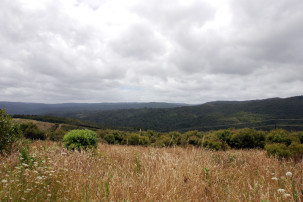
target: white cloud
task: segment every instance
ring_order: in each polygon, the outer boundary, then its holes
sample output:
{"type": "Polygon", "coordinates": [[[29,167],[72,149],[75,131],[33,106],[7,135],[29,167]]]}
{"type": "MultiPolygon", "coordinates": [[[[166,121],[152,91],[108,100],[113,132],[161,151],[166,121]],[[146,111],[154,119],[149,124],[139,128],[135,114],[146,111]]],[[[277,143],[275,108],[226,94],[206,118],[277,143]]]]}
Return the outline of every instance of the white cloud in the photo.
{"type": "Polygon", "coordinates": [[[302,94],[303,72],[301,55],[303,44],[303,15],[300,9],[303,5],[300,0],[241,1],[227,0],[212,1],[204,0],[177,1],[169,0],[165,1],[155,0],[148,1],[138,0],[104,0],[100,1],[90,0],[19,0],[13,1],[1,0],[0,8],[0,100],[55,103],[56,102],[93,102],[156,101],[198,103],[214,100],[239,100],[274,97],[284,97],[302,94]]]}

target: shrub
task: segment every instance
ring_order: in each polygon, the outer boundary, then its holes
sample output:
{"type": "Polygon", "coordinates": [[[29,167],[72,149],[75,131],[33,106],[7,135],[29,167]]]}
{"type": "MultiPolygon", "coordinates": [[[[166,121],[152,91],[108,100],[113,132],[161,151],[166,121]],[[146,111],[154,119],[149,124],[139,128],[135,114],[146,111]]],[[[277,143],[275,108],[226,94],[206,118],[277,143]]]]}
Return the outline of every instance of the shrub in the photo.
{"type": "Polygon", "coordinates": [[[122,144],[134,145],[138,145],[139,144],[140,136],[138,134],[134,133],[128,135],[123,139],[122,144]]]}
{"type": "Polygon", "coordinates": [[[5,109],[1,109],[0,112],[0,154],[3,153],[9,153],[11,152],[13,143],[17,141],[18,140],[20,136],[19,129],[18,125],[14,123],[9,115],[7,115],[5,109]]]}
{"type": "Polygon", "coordinates": [[[45,140],[46,138],[45,132],[40,130],[37,125],[31,122],[27,122],[29,123],[24,123],[20,125],[20,129],[23,134],[24,137],[30,139],[36,139],[45,140]]]}
{"type": "Polygon", "coordinates": [[[106,143],[113,144],[115,143],[115,136],[112,134],[108,134],[103,138],[108,142],[106,143]]]}
{"type": "Polygon", "coordinates": [[[231,138],[234,133],[229,129],[225,129],[227,130],[218,130],[216,133],[217,137],[221,140],[225,142],[230,145],[231,145],[231,138]]]}
{"type": "MultiPolygon", "coordinates": [[[[262,148],[262,138],[261,140],[262,135],[263,134],[260,134],[261,136],[257,138],[257,131],[253,129],[245,128],[239,130],[231,136],[230,143],[230,145],[234,148],[238,149],[245,148],[254,148],[258,146],[256,145],[260,145],[262,148]],[[256,141],[258,138],[258,144],[256,141]]],[[[265,136],[263,138],[265,141],[265,136]]],[[[263,145],[264,147],[264,144],[263,145]]]]}
{"type": "Polygon", "coordinates": [[[154,145],[157,147],[165,147],[174,146],[172,145],[173,141],[172,143],[172,138],[167,135],[161,135],[156,141],[154,145]]]}
{"type": "Polygon", "coordinates": [[[291,153],[289,149],[285,144],[279,143],[276,143],[272,144],[267,144],[265,147],[268,156],[278,156],[280,158],[287,158],[291,157],[291,153]]]}
{"type": "Polygon", "coordinates": [[[217,150],[215,151],[221,150],[225,151],[229,149],[230,149],[230,148],[227,143],[221,140],[207,140],[203,142],[203,147],[213,150],[217,150]]]}
{"type": "Polygon", "coordinates": [[[97,140],[96,133],[90,130],[84,129],[86,130],[73,130],[69,131],[65,136],[64,135],[63,142],[66,148],[73,150],[77,149],[78,150],[84,149],[85,150],[89,148],[96,148],[97,146],[97,140]]]}
{"type": "Polygon", "coordinates": [[[199,146],[201,145],[201,139],[200,139],[196,136],[190,136],[188,142],[190,145],[199,146]]]}
{"type": "Polygon", "coordinates": [[[52,131],[49,135],[49,139],[52,141],[61,141],[63,138],[66,132],[66,131],[60,129],[58,130],[57,130],[53,132],[52,131]]]}
{"type": "Polygon", "coordinates": [[[289,134],[290,133],[285,130],[281,129],[277,129],[275,130],[271,130],[266,139],[266,143],[268,144],[279,143],[286,144],[284,145],[289,146],[291,144],[292,140],[289,135],[289,134]]]}
{"type": "Polygon", "coordinates": [[[150,140],[148,136],[141,136],[140,139],[140,145],[141,145],[145,146],[150,145],[150,140]]]}
{"type": "Polygon", "coordinates": [[[291,153],[291,157],[294,158],[295,161],[298,161],[302,159],[303,157],[303,144],[299,144],[299,143],[294,142],[288,147],[291,153]]]}
{"type": "Polygon", "coordinates": [[[214,132],[209,132],[203,137],[202,144],[203,147],[214,150],[222,150],[224,151],[230,149],[229,145],[224,141],[218,137],[218,135],[214,132]]]}

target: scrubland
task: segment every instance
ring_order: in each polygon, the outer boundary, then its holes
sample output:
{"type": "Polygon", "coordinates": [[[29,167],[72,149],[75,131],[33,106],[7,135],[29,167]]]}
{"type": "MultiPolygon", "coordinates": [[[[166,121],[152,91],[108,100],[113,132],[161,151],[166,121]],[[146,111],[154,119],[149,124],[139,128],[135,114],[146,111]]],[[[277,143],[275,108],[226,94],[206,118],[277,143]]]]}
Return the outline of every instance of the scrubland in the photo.
{"type": "Polygon", "coordinates": [[[212,151],[194,147],[175,147],[163,148],[99,144],[97,149],[85,152],[68,151],[59,143],[38,140],[22,146],[22,151],[13,151],[10,155],[0,156],[0,201],[142,201],[303,201],[303,162],[283,161],[272,157],[268,158],[264,150],[242,150],[212,151]]]}

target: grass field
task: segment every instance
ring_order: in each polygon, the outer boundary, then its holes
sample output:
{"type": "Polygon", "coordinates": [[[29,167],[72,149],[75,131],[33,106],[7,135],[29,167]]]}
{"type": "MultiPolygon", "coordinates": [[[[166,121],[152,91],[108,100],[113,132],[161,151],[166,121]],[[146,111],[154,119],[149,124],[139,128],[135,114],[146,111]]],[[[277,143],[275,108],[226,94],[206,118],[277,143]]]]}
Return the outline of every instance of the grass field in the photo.
{"type": "Polygon", "coordinates": [[[28,149],[24,149],[22,155],[17,151],[6,157],[0,157],[0,201],[129,201],[303,201],[303,163],[294,163],[290,161],[281,161],[271,158],[267,158],[265,151],[255,150],[231,150],[223,152],[215,152],[192,147],[184,148],[179,147],[171,148],[138,147],[100,144],[95,152],[77,152],[67,151],[58,143],[47,141],[36,141],[28,144],[28,149]]]}

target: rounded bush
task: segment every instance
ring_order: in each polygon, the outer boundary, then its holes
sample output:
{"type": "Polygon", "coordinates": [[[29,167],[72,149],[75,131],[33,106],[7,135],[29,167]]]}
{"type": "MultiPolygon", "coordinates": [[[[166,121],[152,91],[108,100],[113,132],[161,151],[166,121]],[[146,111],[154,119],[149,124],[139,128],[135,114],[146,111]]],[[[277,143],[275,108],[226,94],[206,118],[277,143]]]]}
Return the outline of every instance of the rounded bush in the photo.
{"type": "Polygon", "coordinates": [[[73,150],[77,149],[78,150],[92,148],[96,148],[97,146],[97,138],[96,133],[90,130],[84,129],[86,130],[73,130],[69,131],[65,136],[64,135],[63,142],[66,148],[73,150]]]}

